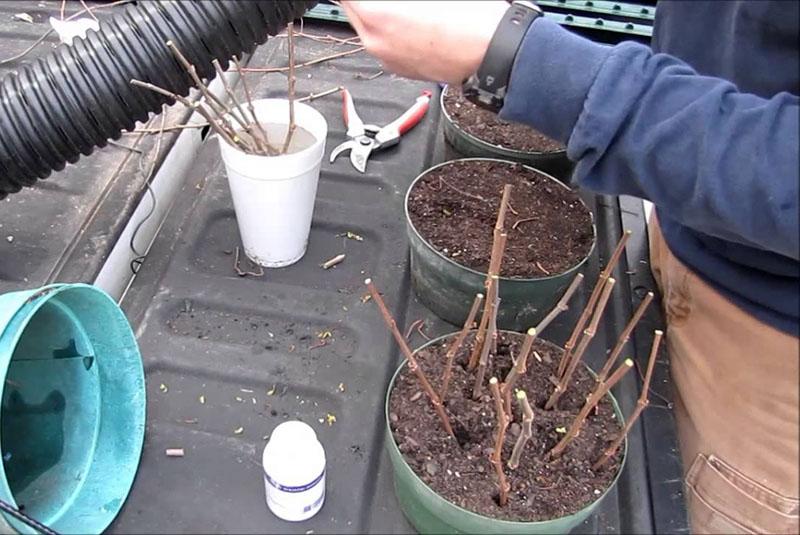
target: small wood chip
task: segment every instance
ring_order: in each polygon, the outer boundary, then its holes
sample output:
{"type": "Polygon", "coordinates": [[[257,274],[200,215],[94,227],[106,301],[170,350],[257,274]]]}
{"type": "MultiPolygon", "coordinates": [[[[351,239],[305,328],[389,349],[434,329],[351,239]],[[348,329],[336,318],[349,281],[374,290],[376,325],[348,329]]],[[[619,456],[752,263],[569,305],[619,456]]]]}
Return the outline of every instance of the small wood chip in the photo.
{"type": "Polygon", "coordinates": [[[546,275],[551,275],[551,272],[550,272],[543,267],[542,266],[539,262],[536,262],[535,265],[546,275]]]}
{"type": "Polygon", "coordinates": [[[361,242],[365,241],[363,237],[357,234],[350,231],[348,231],[345,233],[339,234],[338,237],[344,237],[348,239],[360,242],[361,242]]]}
{"type": "Polygon", "coordinates": [[[205,404],[206,400],[205,396],[200,394],[199,399],[200,404],[205,404]]]}
{"type": "Polygon", "coordinates": [[[185,453],[183,448],[170,448],[165,451],[167,457],[184,457],[185,453]]]}
{"type": "Polygon", "coordinates": [[[159,387],[159,388],[162,393],[166,393],[168,392],[168,388],[165,384],[161,383],[159,387]]]}
{"type": "Polygon", "coordinates": [[[243,433],[244,429],[243,427],[239,427],[232,432],[236,435],[240,435],[243,433]]]}
{"type": "Polygon", "coordinates": [[[420,399],[422,395],[422,393],[420,390],[413,395],[412,396],[410,399],[411,402],[414,402],[420,399]]]}
{"type": "Polygon", "coordinates": [[[346,254],[340,254],[336,256],[321,264],[321,267],[326,270],[328,270],[343,262],[346,257],[346,254]]]}

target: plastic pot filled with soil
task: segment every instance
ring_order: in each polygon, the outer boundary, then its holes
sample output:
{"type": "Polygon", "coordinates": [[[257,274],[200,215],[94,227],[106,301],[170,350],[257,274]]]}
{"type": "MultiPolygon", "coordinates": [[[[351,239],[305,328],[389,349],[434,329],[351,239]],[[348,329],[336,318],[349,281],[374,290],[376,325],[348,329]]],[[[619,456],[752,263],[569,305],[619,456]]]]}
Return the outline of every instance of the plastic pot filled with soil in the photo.
{"type": "Polygon", "coordinates": [[[567,182],[572,172],[573,166],[566,156],[566,148],[560,143],[525,125],[502,120],[493,112],[480,108],[465,98],[460,89],[446,86],[441,93],[441,107],[444,119],[443,124],[445,138],[458,153],[466,157],[484,157],[504,159],[526,164],[541,170],[567,182]]]}
{"type": "MultiPolygon", "coordinates": [[[[528,373],[515,384],[519,392],[524,391],[533,414],[531,436],[513,471],[508,464],[525,425],[523,411],[516,402],[513,407],[514,422],[508,426],[502,446],[502,457],[509,490],[506,505],[500,506],[496,472],[491,456],[496,438],[497,414],[488,388],[477,400],[473,399],[474,382],[466,367],[474,338],[474,331],[468,337],[455,360],[445,403],[453,425],[454,439],[444,431],[414,375],[405,363],[398,369],[390,384],[386,401],[386,446],[394,471],[396,493],[403,511],[420,533],[568,533],[587,518],[616,482],[625,460],[626,445],[621,446],[609,461],[595,471],[592,467],[622,431],[623,419],[616,402],[610,394],[604,397],[579,434],[560,457],[551,459],[549,454],[570,427],[596,384],[593,374],[583,365],[575,372],[573,386],[562,397],[556,410],[543,409],[554,386],[549,382],[563,349],[543,340],[536,340],[532,348],[536,356],[528,361],[528,373]]],[[[448,335],[428,343],[416,352],[417,361],[436,388],[440,388],[446,353],[455,335],[448,335]]],[[[486,374],[505,378],[513,365],[510,355],[518,355],[526,335],[506,331],[500,333],[497,355],[486,374]]]]}
{"type": "MultiPolygon", "coordinates": [[[[599,277],[563,349],[541,337],[543,331],[570,306],[585,277],[577,273],[562,297],[540,322],[523,334],[498,329],[497,316],[500,301],[496,275],[487,280],[486,294],[477,293],[460,332],[434,339],[413,353],[372,279],[365,280],[370,295],[405,358],[389,384],[385,404],[386,446],[393,465],[396,496],[407,518],[421,533],[568,533],[583,521],[615,484],[624,465],[628,433],[649,402],[649,387],[663,333],[656,329],[639,398],[626,424],[611,391],[634,367],[632,359],[619,359],[628,339],[655,296],[648,292],[619,336],[599,372],[593,373],[582,361],[600,325],[616,281],[611,275],[631,234],[626,231],[599,277]]],[[[502,250],[503,233],[498,231],[493,254],[496,266],[502,250]]],[[[511,187],[505,186],[502,201],[507,202],[511,187]]],[[[502,229],[503,211],[496,220],[502,229]]]]}
{"type": "Polygon", "coordinates": [[[563,294],[573,276],[583,268],[595,245],[596,233],[592,213],[575,192],[551,176],[521,164],[493,159],[463,159],[444,163],[427,170],[414,181],[408,191],[405,204],[408,234],[410,242],[412,284],[419,300],[440,317],[453,324],[463,324],[476,293],[483,291],[493,252],[493,235],[504,185],[513,187],[507,206],[505,230],[507,240],[499,276],[499,295],[501,303],[497,321],[500,328],[523,331],[538,322],[563,294]]]}

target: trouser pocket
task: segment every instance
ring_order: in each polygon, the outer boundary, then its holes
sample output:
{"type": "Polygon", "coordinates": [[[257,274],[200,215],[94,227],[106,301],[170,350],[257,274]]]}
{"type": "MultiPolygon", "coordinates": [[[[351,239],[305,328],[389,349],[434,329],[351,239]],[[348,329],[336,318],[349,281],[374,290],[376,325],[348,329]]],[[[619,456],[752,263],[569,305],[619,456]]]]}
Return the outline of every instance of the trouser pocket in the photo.
{"type": "Polygon", "coordinates": [[[800,521],[798,517],[798,499],[784,496],[753,480],[713,455],[707,456],[698,453],[686,477],[687,495],[692,511],[692,531],[696,533],[711,533],[715,534],[758,533],[795,534],[800,532],[800,521]]]}

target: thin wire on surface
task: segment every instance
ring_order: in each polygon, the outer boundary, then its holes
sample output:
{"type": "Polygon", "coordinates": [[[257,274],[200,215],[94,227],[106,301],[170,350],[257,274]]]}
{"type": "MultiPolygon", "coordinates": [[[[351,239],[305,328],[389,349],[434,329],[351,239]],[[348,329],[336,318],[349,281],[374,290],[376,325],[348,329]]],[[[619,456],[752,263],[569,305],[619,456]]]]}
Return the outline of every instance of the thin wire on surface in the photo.
{"type": "MultiPolygon", "coordinates": [[[[136,256],[131,262],[130,267],[133,274],[137,275],[146,258],[146,254],[138,251],[135,244],[135,241],[141,229],[148,220],[152,217],[156,210],[157,206],[157,198],[150,184],[156,166],[160,156],[166,123],[166,106],[162,106],[161,123],[154,153],[149,170],[146,175],[144,185],[151,199],[151,207],[147,214],[138,222],[131,235],[129,246],[131,250],[136,256]]],[[[144,155],[142,155],[139,161],[140,171],[144,171],[142,167],[144,159],[144,155]]]]}
{"type": "Polygon", "coordinates": [[[45,535],[57,535],[59,534],[43,524],[21,512],[21,511],[10,504],[0,499],[0,510],[16,519],[42,534],[45,535]]]}

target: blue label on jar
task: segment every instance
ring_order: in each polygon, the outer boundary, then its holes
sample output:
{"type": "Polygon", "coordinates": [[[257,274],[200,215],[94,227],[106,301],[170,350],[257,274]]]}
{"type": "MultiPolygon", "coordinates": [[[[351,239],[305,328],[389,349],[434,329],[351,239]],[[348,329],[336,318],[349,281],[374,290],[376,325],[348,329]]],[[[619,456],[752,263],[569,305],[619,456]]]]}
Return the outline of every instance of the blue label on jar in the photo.
{"type": "Polygon", "coordinates": [[[325,470],[321,474],[311,482],[307,484],[299,486],[288,486],[282,485],[274,480],[265,472],[265,478],[270,485],[280,491],[291,493],[299,493],[307,491],[318,485],[325,476],[325,470]]]}

